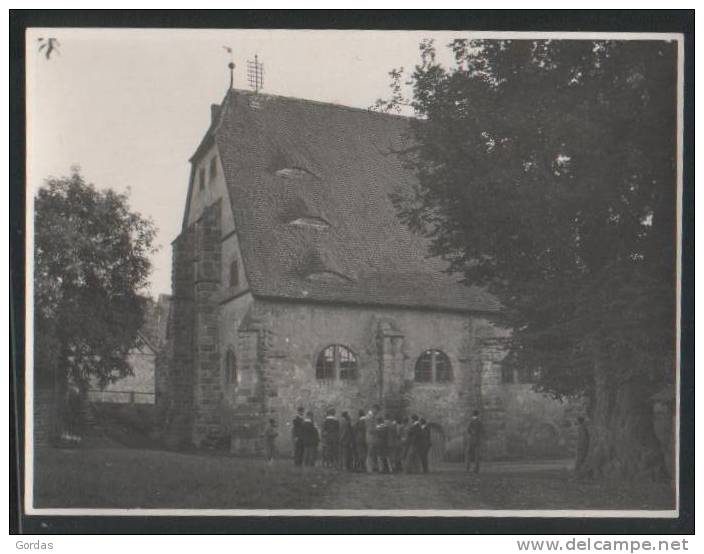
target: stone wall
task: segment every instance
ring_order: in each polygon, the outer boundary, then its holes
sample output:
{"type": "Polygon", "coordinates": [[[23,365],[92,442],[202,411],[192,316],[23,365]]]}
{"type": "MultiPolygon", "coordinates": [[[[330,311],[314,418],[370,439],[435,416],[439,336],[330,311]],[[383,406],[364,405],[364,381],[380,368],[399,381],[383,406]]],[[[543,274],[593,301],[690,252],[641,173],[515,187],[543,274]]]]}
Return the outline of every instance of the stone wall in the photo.
{"type": "Polygon", "coordinates": [[[163,441],[170,446],[184,446],[191,443],[191,436],[193,424],[194,376],[194,354],[195,338],[194,334],[195,254],[196,226],[189,226],[172,244],[173,253],[172,262],[172,292],[171,307],[167,329],[167,343],[165,351],[156,361],[156,404],[158,416],[158,424],[161,428],[163,441]]]}
{"type": "MultiPolygon", "coordinates": [[[[240,322],[228,321],[229,343],[236,341],[240,363],[240,387],[247,396],[247,403],[259,410],[261,423],[267,417],[276,417],[282,430],[280,445],[285,450],[290,448],[289,422],[299,404],[313,410],[319,420],[328,406],[355,414],[358,409],[367,409],[376,402],[394,414],[417,412],[438,423],[448,437],[461,435],[472,407],[477,406],[476,354],[472,352],[473,319],[464,315],[407,310],[390,310],[254,300],[240,322]],[[322,350],[333,343],[352,349],[358,361],[358,378],[354,380],[320,380],[315,377],[315,361],[322,350]],[[453,367],[454,379],[453,383],[417,384],[413,380],[416,359],[428,348],[438,348],[448,354],[453,367]]],[[[230,393],[229,400],[236,398],[237,394],[230,393]]],[[[239,403],[245,402],[240,393],[239,403]]],[[[254,439],[258,433],[250,431],[254,439]]]]}
{"type": "Polygon", "coordinates": [[[450,459],[461,460],[464,447],[464,431],[474,408],[482,412],[488,439],[487,456],[491,458],[556,457],[571,455],[570,410],[567,406],[532,391],[529,385],[502,385],[500,361],[503,355],[498,339],[508,334],[485,318],[452,313],[263,301],[249,297],[230,307],[221,334],[224,343],[237,346],[239,382],[225,388],[221,423],[231,435],[233,453],[257,452],[262,425],[271,416],[278,421],[280,432],[279,446],[283,452],[291,451],[290,424],[298,405],[312,410],[319,422],[328,407],[335,407],[339,413],[346,410],[355,418],[357,411],[377,403],[394,415],[419,414],[433,423],[435,439],[450,459]],[[353,351],[358,361],[359,372],[357,380],[316,379],[315,363],[319,353],[330,344],[344,345],[353,351]],[[421,354],[432,347],[448,354],[453,370],[452,383],[419,383],[414,381],[415,364],[421,354]]]}
{"type": "Polygon", "coordinates": [[[451,459],[461,459],[464,446],[463,434],[473,409],[481,410],[488,438],[487,455],[496,458],[568,455],[570,447],[569,410],[555,401],[531,391],[529,387],[502,384],[500,339],[508,333],[484,317],[426,310],[361,307],[255,299],[248,290],[245,267],[241,266],[239,285],[230,287],[229,271],[232,259],[241,259],[228,195],[219,169],[216,177],[202,192],[192,183],[192,197],[185,230],[173,244],[173,294],[166,352],[157,359],[156,394],[163,436],[167,444],[200,444],[208,435],[223,434],[230,438],[230,448],[233,453],[251,454],[259,451],[262,426],[270,416],[279,421],[281,452],[290,451],[290,422],[299,404],[313,410],[320,421],[329,405],[353,415],[378,403],[394,415],[420,414],[433,423],[435,440],[451,459]],[[359,371],[357,380],[320,380],[315,377],[315,362],[321,350],[336,343],[347,347],[356,355],[359,371]],[[417,359],[427,349],[439,349],[449,357],[454,377],[451,383],[418,383],[413,379],[417,359]],[[236,357],[236,383],[225,379],[225,357],[229,348],[236,357]]]}
{"type": "Polygon", "coordinates": [[[195,224],[195,242],[196,246],[194,292],[195,317],[194,328],[194,413],[193,442],[198,445],[208,434],[217,434],[220,429],[219,406],[221,397],[220,374],[220,351],[218,321],[219,312],[218,293],[220,289],[221,275],[221,231],[220,224],[221,202],[219,200],[203,211],[201,218],[195,224]]]}

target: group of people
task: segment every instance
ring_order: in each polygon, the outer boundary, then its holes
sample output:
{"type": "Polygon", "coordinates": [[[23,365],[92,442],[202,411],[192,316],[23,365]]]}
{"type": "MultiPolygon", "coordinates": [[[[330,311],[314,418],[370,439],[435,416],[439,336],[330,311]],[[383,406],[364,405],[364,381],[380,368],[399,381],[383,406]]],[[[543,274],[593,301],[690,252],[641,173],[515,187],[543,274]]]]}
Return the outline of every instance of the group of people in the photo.
{"type": "MultiPolygon", "coordinates": [[[[342,412],[338,420],[335,408],[329,408],[320,428],[315,424],[313,411],[306,412],[301,406],[292,422],[292,437],[294,452],[294,465],[299,466],[315,466],[320,452],[323,467],[343,469],[348,471],[392,473],[404,472],[408,473],[429,472],[429,455],[432,444],[430,425],[424,418],[414,415],[404,418],[395,418],[381,414],[379,406],[375,405],[367,412],[360,409],[354,422],[347,411],[342,412]]],[[[476,410],[467,429],[467,469],[473,462],[475,471],[479,471],[479,457],[482,427],[476,410]]],[[[271,464],[275,454],[276,422],[271,419],[264,433],[266,457],[271,464]]]]}

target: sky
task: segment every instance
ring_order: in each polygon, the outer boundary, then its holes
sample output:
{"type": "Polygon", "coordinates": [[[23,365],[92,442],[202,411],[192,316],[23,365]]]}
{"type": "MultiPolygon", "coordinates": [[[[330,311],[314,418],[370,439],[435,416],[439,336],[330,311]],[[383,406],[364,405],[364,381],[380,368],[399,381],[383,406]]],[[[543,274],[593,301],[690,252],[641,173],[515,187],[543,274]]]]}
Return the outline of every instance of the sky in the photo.
{"type": "Polygon", "coordinates": [[[236,88],[247,88],[245,62],[256,54],[264,65],[264,93],[296,97],[366,108],[381,97],[389,97],[390,69],[401,67],[412,68],[419,60],[418,44],[422,38],[435,37],[442,46],[460,33],[383,31],[204,30],[66,29],[28,29],[27,38],[27,153],[28,188],[33,195],[49,176],[60,177],[70,174],[72,166],[79,166],[85,179],[98,187],[130,192],[130,207],[153,220],[158,228],[157,243],[161,249],[153,256],[153,272],[149,291],[153,296],[170,292],[171,243],[180,231],[189,176],[189,160],[209,124],[210,104],[221,102],[229,84],[229,55],[222,46],[233,48],[236,88]],[[59,53],[48,60],[38,50],[38,37],[56,37],[60,44],[59,53]]]}
{"type": "MultiPolygon", "coordinates": [[[[27,29],[27,158],[28,192],[34,194],[48,176],[60,177],[70,174],[72,166],[79,166],[85,179],[98,187],[130,192],[131,208],[155,220],[159,250],[154,256],[150,294],[170,293],[171,243],[179,233],[185,203],[189,174],[188,160],[208,128],[211,104],[221,102],[229,84],[229,55],[223,47],[232,47],[235,65],[235,88],[247,88],[246,62],[257,54],[264,65],[264,93],[288,96],[365,108],[380,98],[389,98],[390,70],[401,67],[411,70],[419,61],[419,42],[428,38],[436,39],[439,62],[452,64],[451,52],[445,46],[454,38],[498,37],[535,38],[538,34],[452,31],[232,30],[183,29],[27,29]],[[59,53],[47,60],[38,49],[40,36],[59,39],[59,53]]],[[[540,33],[543,38],[567,38],[566,33],[540,33]]],[[[582,33],[569,38],[604,38],[604,35],[582,33]]],[[[618,35],[611,33],[610,38],[639,38],[634,34],[618,35]]]]}

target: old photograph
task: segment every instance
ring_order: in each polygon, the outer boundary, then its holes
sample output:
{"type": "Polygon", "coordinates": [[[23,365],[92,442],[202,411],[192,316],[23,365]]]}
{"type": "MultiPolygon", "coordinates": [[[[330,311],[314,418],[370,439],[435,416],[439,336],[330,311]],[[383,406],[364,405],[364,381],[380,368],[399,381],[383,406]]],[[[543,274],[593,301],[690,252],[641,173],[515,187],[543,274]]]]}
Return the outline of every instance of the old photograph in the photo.
{"type": "Polygon", "coordinates": [[[100,515],[155,514],[641,517],[674,518],[679,514],[680,328],[683,42],[681,34],[581,34],[529,32],[72,28],[26,29],[27,249],[25,510],[30,514],[100,515]]]}

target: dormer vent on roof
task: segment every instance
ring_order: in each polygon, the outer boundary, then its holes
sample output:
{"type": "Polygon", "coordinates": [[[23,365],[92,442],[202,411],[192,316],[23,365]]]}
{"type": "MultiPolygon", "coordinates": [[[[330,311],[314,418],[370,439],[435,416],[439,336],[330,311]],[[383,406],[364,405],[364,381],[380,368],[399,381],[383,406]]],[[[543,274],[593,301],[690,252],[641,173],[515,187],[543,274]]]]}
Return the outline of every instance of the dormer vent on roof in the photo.
{"type": "Polygon", "coordinates": [[[325,220],[321,218],[313,217],[300,217],[288,222],[289,224],[304,227],[310,227],[318,229],[325,229],[330,227],[329,223],[325,220]]]}
{"type": "Polygon", "coordinates": [[[281,221],[286,224],[304,227],[310,227],[318,229],[325,229],[330,227],[331,225],[327,217],[310,202],[300,196],[295,196],[284,209],[281,214],[281,221]]]}
{"type": "Polygon", "coordinates": [[[343,265],[330,250],[316,246],[311,246],[302,258],[298,268],[299,272],[304,278],[317,281],[324,280],[342,280],[350,282],[355,281],[355,275],[351,272],[346,270],[343,265]]]}
{"type": "Polygon", "coordinates": [[[301,167],[294,166],[292,167],[287,167],[276,170],[275,173],[277,176],[288,179],[301,179],[309,176],[313,176],[311,172],[301,167]]]}

